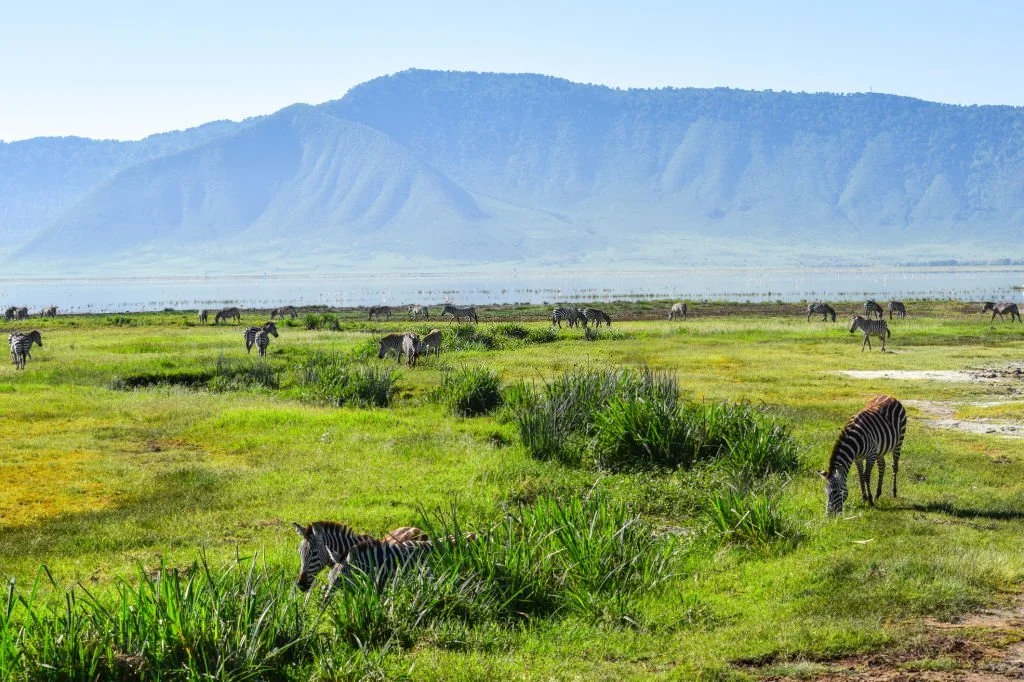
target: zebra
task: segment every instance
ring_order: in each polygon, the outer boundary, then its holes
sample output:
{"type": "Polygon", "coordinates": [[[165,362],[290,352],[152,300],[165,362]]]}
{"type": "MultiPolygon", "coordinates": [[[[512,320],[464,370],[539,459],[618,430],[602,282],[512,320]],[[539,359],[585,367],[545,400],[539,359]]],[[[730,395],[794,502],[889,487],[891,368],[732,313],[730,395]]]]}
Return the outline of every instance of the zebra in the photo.
{"type": "Polygon", "coordinates": [[[611,318],[604,311],[594,308],[584,307],[579,312],[584,321],[589,322],[593,322],[595,326],[600,327],[603,323],[610,327],[611,325],[611,318]]]}
{"type": "Polygon", "coordinates": [[[37,344],[41,347],[43,346],[41,334],[37,329],[27,333],[14,332],[9,335],[9,344],[12,361],[16,369],[25,369],[26,363],[30,356],[30,351],[33,344],[37,344]]]}
{"type": "Polygon", "coordinates": [[[17,315],[17,307],[11,306],[4,310],[4,321],[10,321],[16,319],[17,315]]]}
{"type": "Polygon", "coordinates": [[[905,319],[907,313],[905,305],[900,301],[893,300],[888,302],[889,318],[891,320],[895,314],[898,319],[905,319]]]}
{"type": "Polygon", "coordinates": [[[346,555],[328,548],[329,556],[334,562],[329,572],[325,594],[329,595],[334,588],[338,587],[344,578],[351,576],[354,569],[373,577],[379,589],[396,569],[421,561],[434,550],[434,543],[430,540],[410,540],[402,542],[391,543],[370,539],[362,541],[350,548],[346,555]]]}
{"type": "Polygon", "coordinates": [[[994,321],[995,316],[999,315],[1001,321],[1005,321],[1004,315],[1009,313],[1011,323],[1016,319],[1021,322],[1021,318],[1017,304],[1013,303],[1003,303],[985,302],[982,314],[991,310],[993,314],[991,319],[994,321]]]}
{"type": "Polygon", "coordinates": [[[392,313],[391,307],[384,305],[379,306],[371,306],[369,309],[369,315],[368,320],[372,320],[375,315],[378,321],[380,321],[382,315],[386,317],[390,320],[392,313]]]}
{"type": "Polygon", "coordinates": [[[881,351],[885,353],[885,339],[892,335],[888,328],[887,323],[883,320],[870,320],[858,315],[851,318],[851,323],[850,333],[854,332],[858,329],[862,330],[864,337],[864,341],[862,344],[862,353],[866,344],[869,350],[871,349],[870,336],[877,336],[881,341],[882,346],[881,351]]]}
{"type": "Polygon", "coordinates": [[[419,336],[413,332],[407,332],[405,333],[395,333],[384,336],[380,341],[378,358],[382,359],[390,352],[394,351],[396,354],[397,361],[400,365],[403,354],[406,357],[408,366],[415,366],[418,354],[419,340],[419,336]]]}
{"type": "Polygon", "coordinates": [[[441,344],[441,332],[437,329],[432,329],[428,334],[422,337],[417,354],[429,354],[432,350],[437,358],[439,355],[441,344]]]}
{"type": "Polygon", "coordinates": [[[827,304],[822,302],[809,303],[807,307],[807,321],[809,321],[812,314],[822,314],[822,321],[825,322],[830,315],[831,321],[835,322],[837,316],[835,310],[827,304]]]}
{"type": "Polygon", "coordinates": [[[268,321],[261,327],[250,326],[243,331],[247,352],[251,352],[251,348],[256,344],[261,356],[265,355],[266,347],[269,343],[269,339],[266,334],[271,334],[275,337],[279,337],[276,325],[273,321],[268,321]],[[263,334],[263,346],[259,348],[259,336],[263,334]]]}
{"type": "Polygon", "coordinates": [[[240,321],[241,313],[238,307],[228,307],[217,312],[215,316],[215,324],[218,324],[222,320],[226,321],[229,319],[234,319],[236,323],[240,321]]]}
{"type": "Polygon", "coordinates": [[[16,311],[16,320],[25,320],[29,318],[29,313],[27,307],[19,307],[16,311]]]}
{"type": "Polygon", "coordinates": [[[208,324],[208,310],[203,309],[198,311],[197,316],[200,324],[208,324]]]}
{"type": "Polygon", "coordinates": [[[410,319],[418,319],[421,317],[428,320],[430,316],[428,307],[426,306],[416,305],[414,304],[409,306],[408,311],[410,319]]]}
{"type": "Polygon", "coordinates": [[[848,494],[847,479],[851,463],[856,463],[863,499],[873,506],[875,499],[881,498],[885,467],[884,454],[892,453],[893,476],[892,485],[893,498],[897,497],[897,479],[900,456],[907,425],[907,414],[901,403],[893,397],[882,395],[875,398],[849,420],[842,430],[833,448],[827,470],[818,472],[826,480],[826,510],[829,515],[841,514],[848,494]],[[879,471],[876,495],[872,498],[870,486],[871,471],[877,460],[879,471]]]}
{"type": "MultiPolygon", "coordinates": [[[[304,592],[309,590],[313,583],[317,574],[324,568],[333,564],[330,553],[332,551],[337,555],[346,556],[349,550],[360,542],[374,539],[371,535],[359,534],[346,525],[328,521],[318,521],[306,526],[293,522],[293,526],[302,539],[299,547],[300,569],[295,585],[304,592]]],[[[413,527],[402,527],[389,532],[385,537],[385,542],[397,542],[428,537],[420,529],[413,527]]]]}
{"type": "Polygon", "coordinates": [[[56,317],[58,310],[57,306],[51,305],[41,311],[40,315],[43,317],[56,317]]]}
{"type": "Polygon", "coordinates": [[[864,304],[865,315],[870,319],[877,317],[880,321],[883,317],[883,310],[879,304],[873,299],[867,299],[864,304]]]}
{"type": "Polygon", "coordinates": [[[464,317],[472,319],[474,323],[478,323],[478,317],[474,306],[467,306],[459,307],[451,304],[445,304],[441,314],[441,316],[450,315],[453,321],[460,321],[464,317]]]}
{"type": "MultiPolygon", "coordinates": [[[[559,306],[553,309],[551,318],[553,326],[557,325],[560,329],[562,321],[566,322],[570,328],[578,325],[581,321],[580,311],[574,306],[559,306]]],[[[586,319],[585,316],[582,320],[583,327],[586,327],[586,319]]]]}
{"type": "Polygon", "coordinates": [[[279,316],[283,318],[286,314],[293,319],[297,317],[296,307],[289,305],[273,309],[270,315],[272,320],[279,316]]]}
{"type": "Polygon", "coordinates": [[[687,319],[688,307],[685,302],[678,302],[671,306],[667,320],[671,321],[680,316],[684,321],[687,319]]]}

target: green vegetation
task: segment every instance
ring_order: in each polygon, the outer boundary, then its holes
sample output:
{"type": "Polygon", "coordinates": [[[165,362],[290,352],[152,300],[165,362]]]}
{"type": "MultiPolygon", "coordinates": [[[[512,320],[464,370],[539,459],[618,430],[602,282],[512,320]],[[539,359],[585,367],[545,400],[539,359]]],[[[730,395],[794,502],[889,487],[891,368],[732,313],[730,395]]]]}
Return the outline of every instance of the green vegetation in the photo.
{"type": "MultiPolygon", "coordinates": [[[[1024,453],[1020,440],[930,427],[925,405],[946,405],[960,417],[1019,421],[1016,378],[974,384],[849,378],[836,370],[928,370],[997,367],[1019,359],[1024,348],[1022,326],[989,324],[958,304],[915,304],[913,318],[893,322],[892,353],[863,353],[842,324],[806,323],[798,305],[697,305],[686,323],[631,320],[629,304],[611,303],[617,332],[588,343],[580,330],[551,331],[546,308],[481,309],[481,325],[447,325],[440,363],[424,356],[414,369],[376,358],[376,338],[391,331],[426,329],[407,320],[365,323],[356,311],[335,313],[338,331],[284,326],[264,359],[246,357],[238,325],[184,326],[181,313],[132,314],[132,326],[109,325],[105,315],[45,319],[45,347],[34,349],[26,371],[0,369],[0,575],[14,580],[0,595],[0,679],[160,679],[543,678],[756,678],[764,674],[824,674],[835,657],[904,650],[914,670],[935,659],[954,670],[963,664],[957,653],[930,640],[929,625],[1008,598],[1024,581],[1019,539],[1024,529],[1024,453]],[[365,583],[343,584],[325,604],[320,584],[306,596],[293,587],[298,561],[292,521],[338,520],[379,536],[397,526],[418,525],[442,541],[423,565],[402,572],[381,592],[365,583]],[[853,482],[845,516],[827,519],[819,470],[844,420],[880,391],[902,399],[912,414],[896,501],[886,493],[873,509],[861,503],[853,482]]],[[[661,305],[643,303],[634,309],[659,318],[661,305]]]]}

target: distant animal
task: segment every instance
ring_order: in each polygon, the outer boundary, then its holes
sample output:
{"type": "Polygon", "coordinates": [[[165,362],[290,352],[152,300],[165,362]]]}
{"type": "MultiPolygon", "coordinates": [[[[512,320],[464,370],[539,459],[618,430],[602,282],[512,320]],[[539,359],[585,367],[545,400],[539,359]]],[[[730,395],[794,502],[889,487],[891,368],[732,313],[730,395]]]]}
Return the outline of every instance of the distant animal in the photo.
{"type": "Polygon", "coordinates": [[[669,321],[679,318],[684,320],[687,319],[688,307],[685,302],[676,302],[670,309],[668,317],[669,321]]]}
{"type": "Polygon", "coordinates": [[[264,357],[266,348],[269,344],[268,334],[278,337],[278,333],[276,325],[273,321],[268,321],[261,327],[250,326],[243,331],[247,353],[249,353],[254,345],[258,346],[259,354],[264,357]],[[263,348],[259,347],[259,337],[262,332],[263,336],[263,348]]]}
{"type": "Polygon", "coordinates": [[[258,350],[258,354],[261,358],[266,356],[268,347],[270,343],[270,336],[272,333],[275,338],[279,335],[277,335],[276,327],[268,329],[262,329],[255,334],[254,344],[258,350]]]}
{"type": "Polygon", "coordinates": [[[600,327],[603,323],[610,327],[611,325],[611,319],[609,315],[600,309],[585,307],[579,310],[579,313],[585,321],[593,323],[595,326],[600,327]]]}
{"type": "Polygon", "coordinates": [[[899,301],[892,300],[888,302],[889,318],[891,320],[895,314],[898,319],[905,319],[907,313],[905,305],[899,301]]]}
{"type": "Polygon", "coordinates": [[[428,354],[433,351],[435,357],[439,356],[441,345],[441,332],[437,329],[432,329],[428,334],[421,338],[418,354],[428,354]]]}
{"type": "Polygon", "coordinates": [[[414,305],[409,305],[408,311],[410,319],[429,319],[430,315],[428,306],[414,305]]]}
{"type": "Polygon", "coordinates": [[[379,306],[371,306],[369,309],[369,315],[368,319],[371,320],[376,316],[378,322],[383,316],[390,320],[392,313],[391,307],[384,305],[379,306]]]}
{"type": "Polygon", "coordinates": [[[864,306],[865,314],[869,319],[877,317],[877,319],[882,319],[883,315],[883,310],[879,304],[875,301],[870,299],[864,302],[864,306]]]}
{"type": "Polygon", "coordinates": [[[344,555],[329,549],[330,557],[334,563],[328,575],[326,592],[328,593],[339,585],[344,578],[350,576],[355,569],[373,578],[379,589],[397,569],[423,560],[435,548],[431,540],[409,541],[389,543],[371,539],[362,541],[354,546],[344,555]]]}
{"type": "Polygon", "coordinates": [[[29,318],[29,312],[27,307],[18,307],[16,313],[16,320],[25,320],[29,318]]]}
{"type": "Polygon", "coordinates": [[[287,315],[293,319],[297,317],[296,307],[289,305],[273,309],[270,316],[272,320],[278,317],[283,317],[287,315]]]}
{"type": "Polygon", "coordinates": [[[208,310],[204,309],[198,311],[197,315],[199,324],[207,324],[208,320],[208,310]]]}
{"type": "Polygon", "coordinates": [[[899,461],[907,424],[907,414],[901,403],[893,397],[882,395],[875,398],[847,422],[833,447],[827,470],[818,472],[826,481],[826,510],[829,515],[841,514],[848,494],[847,481],[850,465],[856,463],[863,498],[870,506],[874,503],[870,487],[871,472],[877,460],[879,473],[875,500],[881,498],[885,467],[885,455],[891,452],[893,465],[892,486],[893,497],[897,497],[897,480],[899,461]]]}
{"type": "Polygon", "coordinates": [[[810,320],[811,315],[822,314],[822,321],[826,321],[830,316],[832,322],[836,322],[836,313],[834,309],[826,303],[820,302],[809,303],[807,309],[807,320],[810,320]]]}
{"type": "Polygon", "coordinates": [[[236,323],[240,322],[241,314],[240,309],[236,307],[228,307],[217,312],[215,316],[215,324],[218,324],[222,320],[226,321],[230,319],[234,319],[236,323]]]}
{"type": "Polygon", "coordinates": [[[1022,321],[1017,304],[1002,302],[1004,303],[985,302],[982,314],[991,310],[993,314],[991,319],[993,320],[997,314],[1000,317],[1001,321],[1005,321],[1004,315],[1009,314],[1011,323],[1016,318],[1017,321],[1022,321]]]}
{"type": "Polygon", "coordinates": [[[16,369],[25,369],[26,363],[30,356],[30,351],[34,343],[42,347],[41,333],[36,329],[27,333],[15,332],[9,334],[9,343],[11,359],[16,369]]]}
{"type": "Polygon", "coordinates": [[[399,365],[404,354],[409,366],[415,366],[418,353],[419,340],[419,336],[413,332],[408,332],[404,333],[395,333],[384,336],[380,341],[378,358],[383,359],[389,352],[395,352],[399,365]]]}
{"type": "Polygon", "coordinates": [[[56,317],[58,312],[57,306],[49,306],[41,311],[41,317],[56,317]]]}
{"type": "Polygon", "coordinates": [[[567,305],[565,306],[558,306],[553,309],[551,318],[553,326],[557,325],[560,329],[564,320],[570,328],[577,326],[582,323],[586,327],[586,318],[581,318],[579,310],[575,306],[567,305]]]}
{"type": "Polygon", "coordinates": [[[446,304],[442,311],[441,316],[450,315],[453,321],[461,321],[462,318],[472,319],[474,323],[478,323],[478,317],[474,306],[467,306],[459,307],[451,304],[446,304]]]}
{"type": "Polygon", "coordinates": [[[10,321],[16,319],[17,315],[17,307],[12,306],[5,309],[4,314],[4,321],[10,321]]]}
{"type": "Polygon", "coordinates": [[[864,333],[864,340],[862,344],[862,353],[865,346],[870,350],[871,349],[870,336],[877,336],[881,341],[881,351],[885,353],[885,339],[892,335],[888,328],[887,323],[883,320],[870,320],[858,315],[851,318],[851,324],[850,333],[854,333],[858,328],[864,333]]]}

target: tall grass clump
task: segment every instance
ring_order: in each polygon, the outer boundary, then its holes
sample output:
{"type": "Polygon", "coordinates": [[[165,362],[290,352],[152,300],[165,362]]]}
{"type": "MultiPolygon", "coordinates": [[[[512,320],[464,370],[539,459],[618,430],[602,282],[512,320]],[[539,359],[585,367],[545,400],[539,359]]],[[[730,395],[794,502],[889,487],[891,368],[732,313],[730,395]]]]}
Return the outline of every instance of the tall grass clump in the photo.
{"type": "Polygon", "coordinates": [[[370,364],[353,360],[344,354],[335,352],[318,352],[307,358],[300,368],[300,382],[307,397],[312,400],[338,406],[349,405],[364,407],[387,407],[397,389],[397,374],[391,365],[370,364]]]}
{"type": "Polygon", "coordinates": [[[340,331],[341,327],[337,315],[330,313],[307,313],[303,318],[304,325],[307,330],[322,331],[340,331]]]}
{"type": "Polygon", "coordinates": [[[455,324],[442,329],[442,343],[444,348],[454,351],[484,351],[499,348],[501,343],[496,337],[492,329],[475,324],[455,324]]]}
{"type": "Polygon", "coordinates": [[[270,363],[263,359],[257,359],[236,360],[219,356],[212,370],[208,385],[211,390],[221,391],[240,390],[251,388],[258,388],[277,389],[281,385],[279,376],[270,363]]]}
{"type": "Polygon", "coordinates": [[[718,533],[725,542],[764,550],[774,545],[788,546],[795,543],[799,535],[795,525],[784,508],[778,490],[760,489],[745,489],[729,486],[709,494],[705,513],[714,532],[718,533]]]}
{"type": "Polygon", "coordinates": [[[456,416],[471,417],[486,414],[500,407],[503,399],[501,381],[497,373],[486,367],[463,368],[443,370],[441,384],[431,393],[434,400],[443,404],[456,416]]]}
{"type": "Polygon", "coordinates": [[[117,327],[130,326],[135,326],[135,320],[127,316],[119,315],[117,316],[108,316],[106,319],[106,324],[117,327]]]}
{"type": "MultiPolygon", "coordinates": [[[[522,441],[533,457],[544,460],[553,459],[572,465],[585,465],[612,471],[685,468],[704,463],[717,463],[747,477],[797,468],[797,446],[788,429],[759,408],[737,402],[706,403],[682,400],[676,376],[670,373],[630,369],[606,370],[575,368],[535,390],[531,399],[518,394],[506,414],[517,427],[522,441]]],[[[516,388],[521,395],[527,389],[516,388]]]]}

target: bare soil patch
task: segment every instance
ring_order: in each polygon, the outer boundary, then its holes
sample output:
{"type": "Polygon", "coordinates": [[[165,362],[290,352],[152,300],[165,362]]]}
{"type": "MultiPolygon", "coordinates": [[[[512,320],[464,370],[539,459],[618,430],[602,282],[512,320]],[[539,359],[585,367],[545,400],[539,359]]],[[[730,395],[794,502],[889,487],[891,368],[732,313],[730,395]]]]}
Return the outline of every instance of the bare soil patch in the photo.
{"type": "MultiPolygon", "coordinates": [[[[998,422],[986,419],[980,419],[968,420],[955,418],[956,408],[961,404],[919,400],[903,400],[905,406],[918,408],[928,419],[927,424],[934,428],[950,429],[975,434],[992,434],[1015,438],[1024,438],[1024,422],[998,422]]],[[[962,403],[966,405],[983,406],[993,406],[1005,403],[997,401],[988,402],[962,403]]]]}

